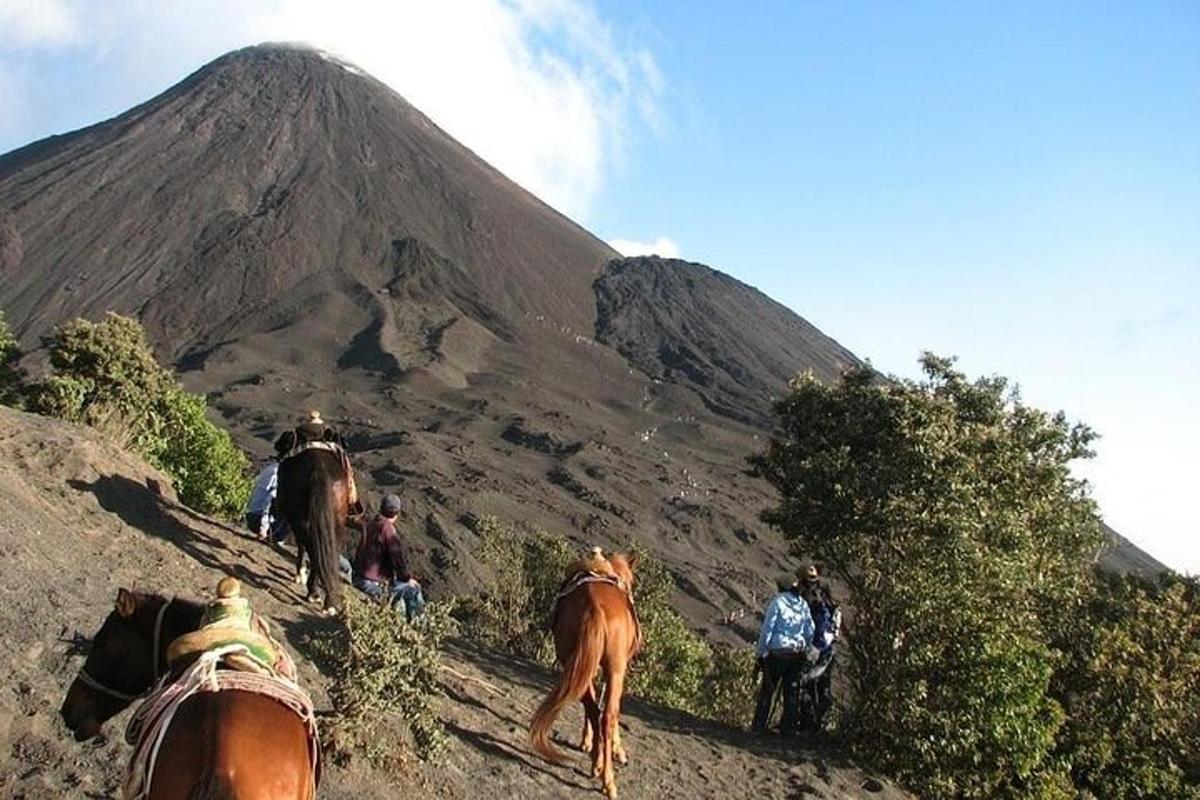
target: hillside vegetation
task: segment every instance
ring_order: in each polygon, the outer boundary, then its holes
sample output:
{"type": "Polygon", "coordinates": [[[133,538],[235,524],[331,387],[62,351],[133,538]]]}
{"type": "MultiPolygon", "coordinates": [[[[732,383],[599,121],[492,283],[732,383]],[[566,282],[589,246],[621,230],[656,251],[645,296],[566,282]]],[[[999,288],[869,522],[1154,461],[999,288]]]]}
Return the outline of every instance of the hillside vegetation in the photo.
{"type": "Polygon", "coordinates": [[[923,381],[884,379],[868,368],[855,369],[833,386],[802,375],[778,406],[782,431],[753,465],[779,491],[779,504],[765,515],[801,549],[823,561],[849,587],[853,616],[845,648],[850,682],[843,727],[855,751],[926,797],[1072,798],[1085,791],[1101,798],[1200,797],[1200,638],[1195,635],[1200,619],[1196,580],[1166,577],[1156,584],[1100,576],[1093,568],[1103,540],[1096,510],[1085,484],[1071,475],[1069,464],[1091,455],[1092,430],[1023,404],[1001,377],[970,380],[945,359],[925,355],[923,381]]]}

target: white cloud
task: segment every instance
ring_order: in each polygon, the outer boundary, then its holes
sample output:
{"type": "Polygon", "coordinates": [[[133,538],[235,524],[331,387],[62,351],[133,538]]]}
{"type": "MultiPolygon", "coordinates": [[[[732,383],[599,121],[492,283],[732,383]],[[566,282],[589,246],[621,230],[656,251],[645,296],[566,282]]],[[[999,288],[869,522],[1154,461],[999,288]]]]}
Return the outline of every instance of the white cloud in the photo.
{"type": "Polygon", "coordinates": [[[624,256],[651,255],[657,255],[667,258],[680,258],[680,251],[678,245],[672,239],[665,237],[659,237],[652,242],[644,242],[626,239],[615,239],[609,240],[608,244],[624,256]]]}
{"type": "MultiPolygon", "coordinates": [[[[305,41],[327,50],[364,69],[398,91],[450,133],[510,177],[567,214],[582,219],[612,168],[620,163],[630,129],[661,130],[658,103],[664,83],[650,51],[624,42],[585,0],[465,0],[377,2],[366,0],[274,0],[255,5],[236,0],[115,0],[90,6],[81,0],[28,1],[0,0],[0,28],[10,18],[20,23],[20,42],[85,54],[98,81],[104,74],[142,86],[147,72],[161,74],[163,86],[223,51],[264,41],[305,41]]],[[[12,57],[13,44],[0,35],[0,56],[12,57]]]]}
{"type": "Polygon", "coordinates": [[[34,46],[59,45],[75,41],[80,33],[79,18],[73,9],[63,0],[0,0],[0,46],[34,46]]]}

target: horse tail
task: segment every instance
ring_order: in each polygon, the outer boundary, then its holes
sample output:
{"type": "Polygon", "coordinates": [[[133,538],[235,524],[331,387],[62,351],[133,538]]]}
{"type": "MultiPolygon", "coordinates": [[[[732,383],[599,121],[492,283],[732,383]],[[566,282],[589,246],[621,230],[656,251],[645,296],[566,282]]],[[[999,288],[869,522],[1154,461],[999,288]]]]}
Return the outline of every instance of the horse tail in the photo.
{"type": "Polygon", "coordinates": [[[325,591],[325,608],[337,607],[341,587],[338,566],[340,537],[339,531],[342,524],[336,505],[332,479],[325,481],[320,480],[323,471],[319,469],[313,471],[318,478],[309,493],[309,513],[311,545],[315,571],[325,591]]]}
{"type": "Polygon", "coordinates": [[[565,706],[572,702],[580,700],[592,683],[600,664],[605,644],[605,626],[603,617],[597,608],[587,606],[580,619],[579,635],[574,649],[564,666],[563,671],[554,687],[536,711],[531,722],[529,741],[534,750],[548,760],[558,762],[565,757],[550,742],[549,735],[552,725],[565,706]]]}

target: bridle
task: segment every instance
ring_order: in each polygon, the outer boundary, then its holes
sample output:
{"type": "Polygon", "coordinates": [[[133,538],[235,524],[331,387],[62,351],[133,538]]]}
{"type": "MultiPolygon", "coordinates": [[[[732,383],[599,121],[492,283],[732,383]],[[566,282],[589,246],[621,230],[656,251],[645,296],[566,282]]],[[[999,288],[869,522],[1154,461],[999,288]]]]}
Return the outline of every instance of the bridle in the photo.
{"type": "Polygon", "coordinates": [[[159,652],[161,640],[162,627],[167,609],[173,603],[174,597],[167,600],[157,612],[154,629],[152,656],[152,670],[153,676],[150,686],[139,694],[131,694],[114,689],[97,680],[87,672],[86,664],[80,669],[77,678],[80,682],[87,686],[124,702],[133,702],[146,696],[159,680],[159,652]]]}

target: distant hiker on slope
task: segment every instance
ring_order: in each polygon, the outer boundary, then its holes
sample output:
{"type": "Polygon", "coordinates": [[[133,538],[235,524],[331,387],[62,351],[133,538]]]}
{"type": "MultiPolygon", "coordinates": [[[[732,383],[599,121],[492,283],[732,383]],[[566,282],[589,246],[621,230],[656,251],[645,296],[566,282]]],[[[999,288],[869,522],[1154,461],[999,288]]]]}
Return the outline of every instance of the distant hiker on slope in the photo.
{"type": "Polygon", "coordinates": [[[800,581],[796,575],[788,574],[778,578],[777,585],[780,591],[767,605],[756,652],[762,677],[751,731],[758,734],[766,733],[776,688],[781,686],[784,706],[780,730],[785,736],[798,732],[800,684],[810,664],[816,660],[816,652],[812,647],[814,626],[808,605],[801,593],[800,581]]]}
{"type": "Polygon", "coordinates": [[[832,676],[835,654],[835,644],[840,637],[841,609],[833,600],[829,584],[821,584],[818,568],[814,565],[806,569],[803,576],[803,593],[808,604],[814,625],[813,645],[819,654],[815,663],[808,670],[803,680],[802,689],[804,696],[804,724],[817,731],[824,730],[833,703],[832,692],[832,676]]]}
{"type": "Polygon", "coordinates": [[[378,515],[366,524],[354,555],[353,564],[343,557],[341,561],[342,574],[350,573],[353,585],[371,597],[384,598],[395,608],[404,610],[408,620],[421,614],[426,605],[420,584],[409,572],[401,543],[395,527],[395,521],[402,507],[402,500],[396,494],[388,494],[382,499],[378,515]]]}

